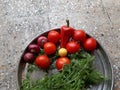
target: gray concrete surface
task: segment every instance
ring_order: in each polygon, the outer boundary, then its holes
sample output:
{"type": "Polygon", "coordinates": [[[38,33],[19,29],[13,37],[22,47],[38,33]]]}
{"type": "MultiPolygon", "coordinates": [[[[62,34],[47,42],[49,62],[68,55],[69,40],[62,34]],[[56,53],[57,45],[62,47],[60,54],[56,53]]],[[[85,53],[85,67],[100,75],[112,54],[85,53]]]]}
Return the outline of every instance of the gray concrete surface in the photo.
{"type": "Polygon", "coordinates": [[[16,77],[18,64],[20,57],[23,52],[23,51],[33,38],[40,34],[53,28],[60,27],[64,24],[65,24],[65,18],[69,18],[71,25],[72,26],[77,29],[83,29],[88,33],[94,37],[99,41],[110,57],[114,71],[114,74],[115,82],[119,80],[120,80],[120,41],[119,43],[120,37],[120,0],[0,0],[0,90],[17,90],[16,82],[17,80],[17,75],[16,77]]]}

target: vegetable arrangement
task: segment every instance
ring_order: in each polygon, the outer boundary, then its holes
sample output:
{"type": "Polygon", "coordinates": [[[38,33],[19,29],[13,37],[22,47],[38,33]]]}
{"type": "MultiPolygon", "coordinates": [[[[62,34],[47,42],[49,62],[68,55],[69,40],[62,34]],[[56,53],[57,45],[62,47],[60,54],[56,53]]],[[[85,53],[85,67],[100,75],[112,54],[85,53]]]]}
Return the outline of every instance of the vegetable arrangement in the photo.
{"type": "Polygon", "coordinates": [[[92,37],[88,37],[85,32],[84,30],[76,30],[73,28],[69,26],[69,20],[67,20],[67,25],[60,28],[60,32],[55,30],[52,30],[48,32],[47,36],[41,36],[37,38],[37,43],[33,43],[28,46],[28,49],[23,56],[23,58],[24,62],[29,63],[27,70],[29,74],[33,72],[33,71],[38,70],[42,70],[46,72],[46,75],[40,79],[37,80],[33,82],[30,76],[31,75],[27,75],[26,78],[27,79],[24,79],[21,86],[21,90],[85,90],[91,86],[92,85],[100,84],[101,82],[105,80],[105,78],[100,72],[96,71],[94,66],[93,63],[95,58],[94,55],[91,55],[91,51],[92,52],[97,48],[97,44],[96,40],[92,37]],[[57,69],[57,73],[53,73],[49,74],[49,71],[57,69]]]}

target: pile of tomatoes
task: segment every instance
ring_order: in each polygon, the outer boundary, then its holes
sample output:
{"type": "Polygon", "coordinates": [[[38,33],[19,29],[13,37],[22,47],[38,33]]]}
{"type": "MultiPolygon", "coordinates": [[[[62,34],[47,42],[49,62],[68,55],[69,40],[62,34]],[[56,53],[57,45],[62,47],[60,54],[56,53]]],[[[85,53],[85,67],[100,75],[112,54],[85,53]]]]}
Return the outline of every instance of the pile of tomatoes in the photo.
{"type": "Polygon", "coordinates": [[[23,60],[28,63],[35,63],[39,68],[43,69],[47,69],[49,68],[51,64],[51,60],[49,56],[51,55],[55,55],[53,54],[58,53],[59,57],[55,59],[55,65],[58,70],[62,70],[63,66],[66,64],[70,64],[70,60],[68,56],[68,54],[74,54],[81,50],[81,46],[82,47],[88,52],[95,50],[97,46],[97,44],[96,40],[92,37],[88,37],[84,30],[74,30],[74,31],[73,35],[69,38],[69,40],[66,45],[66,47],[60,47],[61,40],[61,36],[62,36],[59,31],[55,30],[50,30],[46,36],[39,36],[36,41],[36,43],[31,43],[27,48],[27,52],[25,52],[23,56],[23,60]],[[44,54],[39,54],[41,51],[42,49],[44,52],[44,54]]]}

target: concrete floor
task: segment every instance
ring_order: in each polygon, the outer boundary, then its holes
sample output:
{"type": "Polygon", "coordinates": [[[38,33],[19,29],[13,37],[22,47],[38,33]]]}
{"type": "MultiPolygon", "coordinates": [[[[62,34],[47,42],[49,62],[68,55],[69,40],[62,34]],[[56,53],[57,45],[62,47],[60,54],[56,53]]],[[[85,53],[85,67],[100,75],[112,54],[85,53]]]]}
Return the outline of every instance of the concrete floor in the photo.
{"type": "Polygon", "coordinates": [[[77,29],[83,29],[88,33],[94,37],[99,41],[110,57],[111,62],[113,67],[114,73],[115,82],[119,80],[120,80],[120,41],[119,43],[120,37],[120,0],[0,0],[0,53],[0,90],[16,90],[17,88],[17,83],[16,85],[17,78],[16,73],[17,75],[17,69],[19,60],[22,53],[25,48],[30,42],[32,39],[41,33],[57,27],[60,27],[65,24],[66,17],[67,19],[68,17],[70,21],[70,25],[77,29]]]}

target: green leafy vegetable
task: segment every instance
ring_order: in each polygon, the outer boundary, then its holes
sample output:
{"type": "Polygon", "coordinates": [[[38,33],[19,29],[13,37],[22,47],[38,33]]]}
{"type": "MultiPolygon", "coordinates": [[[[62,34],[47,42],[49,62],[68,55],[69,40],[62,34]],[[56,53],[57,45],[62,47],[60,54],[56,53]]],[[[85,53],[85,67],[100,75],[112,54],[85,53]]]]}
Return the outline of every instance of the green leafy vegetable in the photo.
{"type": "Polygon", "coordinates": [[[32,65],[28,65],[27,72],[30,72],[31,73],[36,70],[39,70],[39,68],[34,65],[36,64],[30,64],[32,65]]]}
{"type": "MultiPolygon", "coordinates": [[[[91,85],[98,84],[105,80],[105,78],[100,72],[96,71],[94,67],[93,66],[93,62],[95,58],[96,57],[92,56],[88,53],[82,50],[82,51],[79,52],[75,54],[71,54],[67,57],[69,57],[71,61],[71,64],[67,65],[64,66],[63,70],[57,73],[58,74],[53,74],[49,76],[46,76],[41,79],[40,79],[33,83],[31,82],[30,77],[25,79],[22,84],[22,86],[21,90],[85,90],[91,85]]],[[[31,71],[30,69],[29,71],[31,71]]]]}

